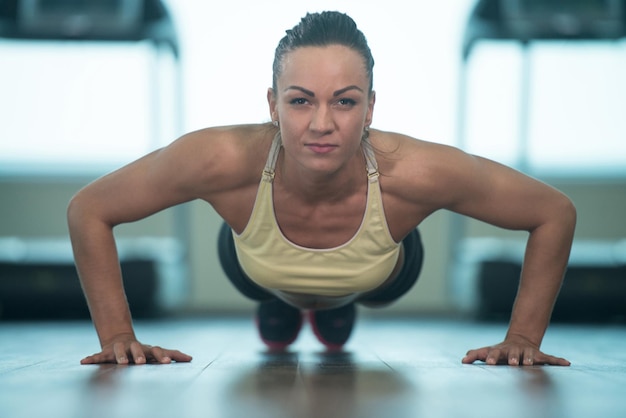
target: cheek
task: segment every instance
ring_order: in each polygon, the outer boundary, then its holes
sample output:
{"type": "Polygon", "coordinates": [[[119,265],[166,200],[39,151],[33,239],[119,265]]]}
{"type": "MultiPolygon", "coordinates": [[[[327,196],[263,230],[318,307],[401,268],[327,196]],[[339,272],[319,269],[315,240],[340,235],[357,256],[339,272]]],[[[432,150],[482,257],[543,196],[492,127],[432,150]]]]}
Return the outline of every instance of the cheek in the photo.
{"type": "Polygon", "coordinates": [[[284,147],[288,150],[295,143],[299,142],[299,139],[303,137],[306,130],[306,126],[303,127],[302,124],[295,124],[293,120],[288,118],[283,118],[281,122],[280,129],[282,142],[284,147]]]}
{"type": "Polygon", "coordinates": [[[310,118],[310,112],[303,109],[294,109],[287,105],[283,106],[279,106],[278,112],[281,117],[281,124],[293,126],[301,125],[307,122],[310,118]]]}
{"type": "Polygon", "coordinates": [[[281,120],[280,127],[283,138],[283,142],[290,141],[296,141],[301,137],[305,136],[310,126],[311,118],[307,112],[299,111],[295,111],[288,111],[281,114],[281,120]]]}
{"type": "Polygon", "coordinates": [[[345,131],[349,131],[351,135],[352,134],[361,136],[363,132],[365,125],[366,118],[364,114],[358,113],[354,113],[341,119],[341,124],[344,128],[345,131]]]}

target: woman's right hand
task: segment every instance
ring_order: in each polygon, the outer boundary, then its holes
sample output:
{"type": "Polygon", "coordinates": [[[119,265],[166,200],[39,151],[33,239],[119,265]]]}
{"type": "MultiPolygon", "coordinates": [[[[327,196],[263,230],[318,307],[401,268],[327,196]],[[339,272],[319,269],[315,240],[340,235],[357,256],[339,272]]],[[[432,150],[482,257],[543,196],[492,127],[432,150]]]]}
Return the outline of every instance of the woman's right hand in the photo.
{"type": "Polygon", "coordinates": [[[140,364],[152,363],[153,364],[168,364],[173,361],[180,362],[190,362],[192,357],[177,350],[164,349],[158,346],[153,346],[142,344],[132,335],[127,334],[117,336],[110,342],[103,345],[101,351],[85,358],[81,360],[81,364],[99,364],[106,363],[129,364],[129,363],[140,364]]]}

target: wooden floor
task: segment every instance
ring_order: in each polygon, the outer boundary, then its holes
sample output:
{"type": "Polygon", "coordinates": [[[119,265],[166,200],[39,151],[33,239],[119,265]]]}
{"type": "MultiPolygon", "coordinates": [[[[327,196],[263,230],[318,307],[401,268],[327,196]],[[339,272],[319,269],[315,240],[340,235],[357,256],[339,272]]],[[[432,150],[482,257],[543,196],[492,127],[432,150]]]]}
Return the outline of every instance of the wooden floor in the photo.
{"type": "Polygon", "coordinates": [[[498,342],[504,334],[504,324],[484,324],[446,320],[362,319],[344,353],[326,354],[306,327],[290,353],[274,354],[266,353],[249,318],[207,318],[154,322],[140,322],[136,324],[140,338],[146,342],[180,349],[195,356],[192,363],[160,366],[80,366],[79,359],[97,350],[95,334],[88,322],[55,323],[0,323],[0,418],[166,417],[171,418],[201,417],[205,418],[320,417],[329,418],[464,417],[601,418],[626,417],[626,327],[553,325],[544,341],[544,350],[568,358],[573,364],[568,368],[541,366],[522,368],[503,366],[461,365],[460,360],[467,349],[498,342]]]}

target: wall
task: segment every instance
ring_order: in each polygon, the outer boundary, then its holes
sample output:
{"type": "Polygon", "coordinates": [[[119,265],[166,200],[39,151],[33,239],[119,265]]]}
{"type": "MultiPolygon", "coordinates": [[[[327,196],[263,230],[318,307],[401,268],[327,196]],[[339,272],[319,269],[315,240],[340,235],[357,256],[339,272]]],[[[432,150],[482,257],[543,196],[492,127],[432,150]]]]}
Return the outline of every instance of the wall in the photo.
{"type": "MultiPolygon", "coordinates": [[[[185,131],[194,130],[205,126],[268,120],[265,92],[271,78],[271,60],[276,41],[310,8],[343,10],[352,15],[367,35],[376,60],[375,81],[377,100],[374,127],[403,132],[416,137],[454,145],[458,87],[459,42],[468,13],[475,0],[409,3],[399,0],[387,1],[382,8],[380,2],[320,0],[313,5],[284,0],[271,4],[238,0],[227,2],[199,2],[192,0],[169,2],[175,16],[181,39],[185,105],[183,110],[185,131]],[[237,80],[236,89],[227,80],[237,80]]],[[[23,180],[0,178],[0,236],[39,237],[66,237],[65,209],[70,197],[90,179],[59,180],[42,178],[23,180]]],[[[189,234],[191,277],[188,308],[199,311],[232,309],[249,310],[252,305],[235,292],[222,273],[217,260],[215,234],[221,222],[208,205],[195,201],[187,206],[191,222],[189,234]]],[[[426,248],[426,259],[421,279],[411,293],[385,312],[447,312],[455,308],[449,294],[448,267],[451,215],[442,211],[426,220],[421,229],[426,248]]],[[[620,239],[626,237],[626,179],[620,182],[574,183],[554,183],[572,197],[580,212],[577,239],[620,239]]],[[[162,236],[173,234],[175,229],[174,211],[169,210],[135,224],[116,228],[117,236],[162,236]]],[[[497,144],[506,145],[515,140],[517,126],[515,120],[502,120],[487,111],[490,136],[484,145],[490,150],[497,144]],[[494,124],[497,120],[504,131],[494,133],[494,124]]],[[[519,236],[470,220],[466,225],[468,236],[519,236]]],[[[493,91],[495,106],[510,111],[512,119],[517,113],[515,97],[502,97],[501,81],[493,91]]],[[[104,110],[102,124],[114,125],[125,133],[128,127],[110,120],[110,112],[104,110]]],[[[78,143],[81,148],[93,147],[94,138],[81,136],[78,143]]],[[[560,135],[568,142],[581,144],[588,139],[560,135]]],[[[491,83],[492,75],[482,66],[479,73],[491,83]]],[[[495,70],[503,75],[511,72],[501,70],[502,59],[498,59],[495,70]]],[[[605,126],[613,132],[616,125],[595,123],[595,127],[605,126]]],[[[128,135],[108,135],[113,139],[117,137],[128,143],[128,135]]],[[[104,103],[105,110],[117,104],[117,95],[111,103],[104,103]]],[[[26,94],[20,94],[31,111],[31,102],[26,94]]],[[[4,100],[7,109],[15,108],[14,103],[4,100]]],[[[597,103],[584,102],[595,112],[597,103]]],[[[484,87],[477,96],[490,96],[484,87]]],[[[28,111],[26,123],[32,123],[33,115],[28,111]]],[[[45,135],[45,147],[54,140],[45,135]]],[[[509,87],[516,86],[518,81],[513,77],[509,87]]],[[[0,132],[0,142],[9,139],[0,132]]],[[[589,149],[608,149],[596,146],[589,149]]]]}
{"type": "MultiPolygon", "coordinates": [[[[65,209],[70,198],[85,182],[69,181],[47,181],[41,182],[19,181],[10,182],[0,181],[0,236],[16,236],[28,238],[43,237],[53,237],[66,238],[65,209]]],[[[211,311],[250,311],[253,305],[237,293],[222,273],[217,257],[216,244],[216,233],[221,221],[207,204],[200,202],[187,204],[191,222],[190,244],[191,248],[191,279],[188,304],[184,309],[202,312],[211,311]]],[[[450,243],[449,235],[450,213],[441,212],[435,214],[425,221],[421,227],[426,253],[424,269],[417,286],[406,296],[394,305],[380,312],[380,314],[405,312],[418,313],[444,313],[454,311],[455,307],[448,291],[448,273],[447,256],[450,243]]],[[[615,183],[607,184],[563,184],[558,186],[571,197],[578,208],[579,218],[576,239],[597,239],[616,240],[626,238],[626,223],[623,218],[626,211],[626,183],[615,183]]],[[[164,236],[174,232],[174,212],[169,210],[131,225],[122,225],[115,230],[118,237],[137,236],[164,236]]],[[[508,236],[512,234],[475,221],[469,221],[467,225],[468,236],[508,236]]]]}

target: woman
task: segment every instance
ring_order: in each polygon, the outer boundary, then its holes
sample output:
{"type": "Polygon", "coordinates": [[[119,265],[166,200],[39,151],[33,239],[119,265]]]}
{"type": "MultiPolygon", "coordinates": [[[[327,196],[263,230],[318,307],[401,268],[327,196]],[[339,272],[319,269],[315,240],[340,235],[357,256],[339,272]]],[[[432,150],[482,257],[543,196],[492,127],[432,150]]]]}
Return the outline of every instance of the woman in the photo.
{"type": "Polygon", "coordinates": [[[435,210],[446,209],[506,228],[530,232],[519,290],[508,331],[501,344],[469,351],[462,361],[523,365],[542,364],[569,365],[569,361],[542,353],[540,347],[566,267],[575,225],[575,210],[570,200],[555,189],[503,166],[447,146],[425,142],[399,134],[370,129],[375,101],[372,70],[374,62],[365,38],[348,16],[334,12],[308,15],[281,40],[275,54],[273,84],[267,95],[272,123],[213,128],[187,134],[170,145],[88,185],[73,198],[67,212],[77,267],[102,348],[100,352],[84,359],[82,363],[191,361],[191,357],[181,352],[141,344],[135,337],[122,283],[112,230],[116,224],[135,221],[177,204],[196,199],[208,201],[225,222],[219,236],[220,260],[230,280],[244,295],[260,302],[256,315],[261,338],[272,348],[284,348],[295,340],[305,311],[319,340],[330,348],[342,347],[350,335],[355,317],[355,302],[375,307],[387,304],[404,294],[416,281],[421,265],[422,246],[416,227],[435,210]]]}

